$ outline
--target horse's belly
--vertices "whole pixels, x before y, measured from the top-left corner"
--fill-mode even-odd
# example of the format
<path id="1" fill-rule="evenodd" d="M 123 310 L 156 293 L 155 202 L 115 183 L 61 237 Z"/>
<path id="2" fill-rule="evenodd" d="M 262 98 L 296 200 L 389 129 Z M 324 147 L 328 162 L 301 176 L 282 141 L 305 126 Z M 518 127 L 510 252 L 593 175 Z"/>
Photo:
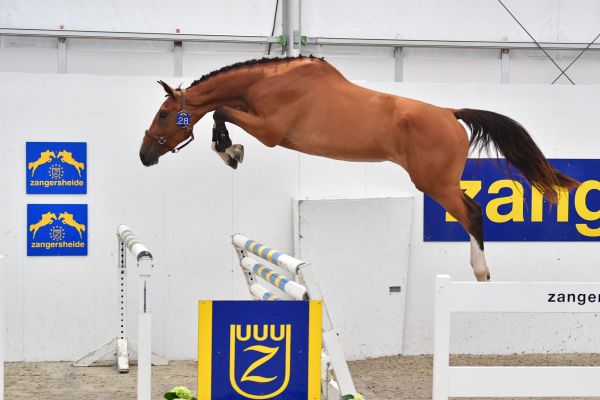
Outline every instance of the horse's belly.
<path id="1" fill-rule="evenodd" d="M 328 132 L 316 132 L 312 132 L 296 133 L 292 133 L 282 140 L 280 146 L 308 154 L 346 161 L 364 161 L 369 162 L 384 161 L 389 158 L 384 146 L 382 146 L 381 141 L 370 133 L 332 131 Z"/>

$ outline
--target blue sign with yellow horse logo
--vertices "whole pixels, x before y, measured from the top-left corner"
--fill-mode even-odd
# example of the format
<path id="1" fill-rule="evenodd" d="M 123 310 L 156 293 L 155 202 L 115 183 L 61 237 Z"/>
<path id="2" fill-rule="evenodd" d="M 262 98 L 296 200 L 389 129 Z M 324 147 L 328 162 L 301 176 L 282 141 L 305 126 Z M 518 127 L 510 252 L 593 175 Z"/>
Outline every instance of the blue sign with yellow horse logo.
<path id="1" fill-rule="evenodd" d="M 282 399 L 320 399 L 322 302 L 316 301 L 200 301 L 199 308 L 198 400 Z"/>
<path id="2" fill-rule="evenodd" d="M 87 235 L 88 211 L 86 204 L 27 204 L 27 225 L 28 229 L 27 250 L 27 256 L 85 256 L 88 252 L 88 239 Z"/>
<path id="3" fill-rule="evenodd" d="M 26 142 L 26 194 L 85 194 L 87 190 L 87 152 L 86 143 L 82 142 Z"/>
<path id="4" fill-rule="evenodd" d="M 558 204 L 552 206 L 544 200 L 543 195 L 527 183 L 514 168 L 507 169 L 505 161 L 496 159 L 468 159 L 460 185 L 467 195 L 473 198 L 482 206 L 484 221 L 484 241 L 600 241 L 600 160 L 592 159 L 556 159 L 548 161 L 557 169 L 582 183 L 579 187 L 567 194 L 565 190 L 558 190 L 559 198 Z M 428 195 L 424 197 L 424 241 L 469 241 L 468 235 L 459 223 Z"/>

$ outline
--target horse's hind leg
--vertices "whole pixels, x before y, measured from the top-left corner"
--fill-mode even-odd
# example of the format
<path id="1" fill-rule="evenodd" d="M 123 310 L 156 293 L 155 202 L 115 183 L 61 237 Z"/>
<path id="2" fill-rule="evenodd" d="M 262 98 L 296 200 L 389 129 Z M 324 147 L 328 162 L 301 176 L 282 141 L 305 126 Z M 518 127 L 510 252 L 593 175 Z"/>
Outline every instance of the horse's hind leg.
<path id="1" fill-rule="evenodd" d="M 440 190 L 430 195 L 447 210 L 452 216 L 458 220 L 468 233 L 470 237 L 470 262 L 478 281 L 487 281 L 491 278 L 486 262 L 484 253 L 483 230 L 483 218 L 481 206 L 474 200 L 466 195 L 458 186 L 450 190 Z"/>

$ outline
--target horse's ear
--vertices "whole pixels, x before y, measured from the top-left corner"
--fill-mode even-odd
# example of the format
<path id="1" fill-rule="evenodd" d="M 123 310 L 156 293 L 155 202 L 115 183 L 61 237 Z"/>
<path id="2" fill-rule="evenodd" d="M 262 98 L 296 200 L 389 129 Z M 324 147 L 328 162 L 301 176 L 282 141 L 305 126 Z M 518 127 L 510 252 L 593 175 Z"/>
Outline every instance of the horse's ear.
<path id="1" fill-rule="evenodd" d="M 175 94 L 173 89 L 167 84 L 163 81 L 161 80 L 157 82 L 164 88 L 164 89 L 168 96 L 175 98 Z"/>

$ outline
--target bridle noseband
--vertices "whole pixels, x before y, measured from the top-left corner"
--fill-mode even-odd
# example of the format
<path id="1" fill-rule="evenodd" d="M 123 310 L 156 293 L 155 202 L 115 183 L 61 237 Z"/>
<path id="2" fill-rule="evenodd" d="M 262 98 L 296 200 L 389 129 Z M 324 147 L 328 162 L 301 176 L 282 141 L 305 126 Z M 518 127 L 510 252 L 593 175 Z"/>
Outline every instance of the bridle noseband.
<path id="1" fill-rule="evenodd" d="M 187 131 L 188 135 L 187 141 L 181 145 L 177 147 L 173 146 L 168 150 L 173 153 L 178 152 L 185 147 L 194 140 L 193 127 L 191 123 L 191 114 L 187 112 L 186 105 L 186 89 L 181 89 L 182 99 L 182 105 L 181 109 L 177 114 L 177 118 L 176 123 L 179 129 L 184 129 Z M 149 130 L 145 130 L 145 135 L 157 141 L 158 145 L 166 145 L 168 138 L 165 136 L 157 136 L 150 133 Z"/>

